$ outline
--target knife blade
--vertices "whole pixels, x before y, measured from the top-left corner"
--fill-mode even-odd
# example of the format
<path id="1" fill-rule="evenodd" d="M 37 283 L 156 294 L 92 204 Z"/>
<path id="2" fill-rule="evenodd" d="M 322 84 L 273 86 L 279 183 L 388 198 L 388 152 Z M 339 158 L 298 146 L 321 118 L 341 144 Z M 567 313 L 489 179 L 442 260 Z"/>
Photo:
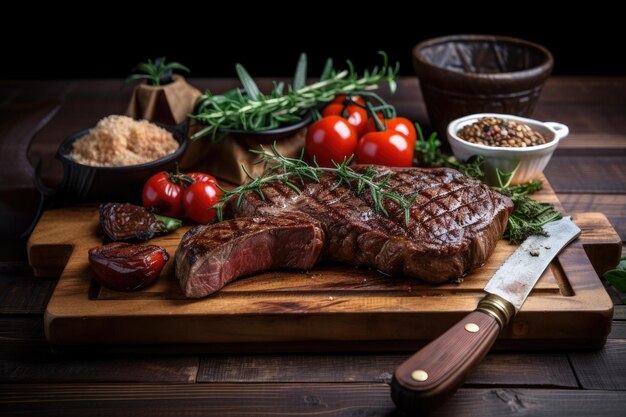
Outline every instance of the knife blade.
<path id="1" fill-rule="evenodd" d="M 548 265 L 560 251 L 579 236 L 581 231 L 572 221 L 570 217 L 565 217 L 560 220 L 543 226 L 548 236 L 531 236 L 523 242 L 503 264 L 489 281 L 484 289 L 487 294 L 478 304 L 477 308 L 466 316 L 454 326 L 408 359 L 395 370 L 391 385 L 392 398 L 397 407 L 408 413 L 426 414 L 439 406 L 459 388 L 472 370 L 477 366 L 491 348 L 501 330 L 507 325 L 519 310 Z"/>

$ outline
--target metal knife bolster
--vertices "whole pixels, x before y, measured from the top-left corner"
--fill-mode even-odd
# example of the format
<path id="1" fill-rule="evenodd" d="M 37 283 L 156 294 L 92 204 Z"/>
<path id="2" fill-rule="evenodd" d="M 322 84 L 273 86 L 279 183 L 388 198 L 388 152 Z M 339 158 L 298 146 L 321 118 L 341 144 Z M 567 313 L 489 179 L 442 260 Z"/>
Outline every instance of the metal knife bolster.
<path id="1" fill-rule="evenodd" d="M 480 311 L 494 317 L 502 330 L 505 327 L 515 315 L 516 313 L 515 307 L 505 299 L 495 294 L 487 294 L 478 304 L 476 311 Z"/>
<path id="2" fill-rule="evenodd" d="M 543 227 L 548 236 L 532 236 L 525 240 L 498 270 L 486 285 L 485 290 L 488 294 L 479 303 L 476 310 L 489 314 L 497 320 L 501 329 L 507 325 L 520 308 L 545 270 L 560 251 L 579 236 L 582 231 L 572 222 L 571 217 L 565 217 L 558 221 L 550 223 Z"/>

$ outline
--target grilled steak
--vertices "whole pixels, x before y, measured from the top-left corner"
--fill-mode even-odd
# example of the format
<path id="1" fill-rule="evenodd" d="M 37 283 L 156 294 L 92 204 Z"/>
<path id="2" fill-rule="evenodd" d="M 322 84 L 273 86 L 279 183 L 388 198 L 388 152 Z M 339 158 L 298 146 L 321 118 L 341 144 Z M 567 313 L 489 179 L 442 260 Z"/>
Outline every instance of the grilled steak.
<path id="1" fill-rule="evenodd" d="M 321 177 L 321 183 L 308 183 L 299 195 L 283 184 L 273 184 L 264 188 L 265 201 L 257 193 L 246 193 L 239 208 L 232 199 L 229 208 L 232 216 L 280 216 L 290 212 L 302 213 L 320 222 L 326 234 L 324 258 L 355 265 L 371 267 L 388 274 L 415 277 L 431 283 L 440 283 L 463 276 L 469 269 L 482 265 L 491 253 L 504 231 L 513 205 L 510 199 L 495 192 L 479 181 L 470 179 L 456 170 L 444 168 L 431 169 L 415 168 L 393 169 L 377 167 L 380 178 L 390 172 L 389 189 L 407 198 L 417 193 L 417 197 L 410 209 L 408 225 L 406 224 L 404 210 L 389 199 L 383 200 L 389 216 L 375 212 L 371 193 L 366 189 L 358 196 L 347 186 L 334 187 L 338 178 L 329 174 Z"/>
<path id="2" fill-rule="evenodd" d="M 324 240 L 321 258 L 361 266 L 371 267 L 388 274 L 415 277 L 431 283 L 440 283 L 463 276 L 469 269 L 482 265 L 491 253 L 503 233 L 513 205 L 510 199 L 493 191 L 487 186 L 452 169 L 424 169 L 416 168 L 394 169 L 376 167 L 380 178 L 390 173 L 389 190 L 405 197 L 417 196 L 409 211 L 409 222 L 407 226 L 404 209 L 387 198 L 383 202 L 389 216 L 376 212 L 372 197 L 367 188 L 359 195 L 345 185 L 335 187 L 338 179 L 333 174 L 322 175 L 319 183 L 306 183 L 300 195 L 284 184 L 278 183 L 263 187 L 264 199 L 252 192 L 245 194 L 239 206 L 232 199 L 226 208 L 226 214 L 237 219 L 192 230 L 185 236 L 177 252 L 177 276 L 186 295 L 195 297 L 209 294 L 236 277 L 280 266 L 308 269 L 317 262 Z M 281 238 L 295 233 L 302 238 Z"/>
<path id="3" fill-rule="evenodd" d="M 310 269 L 318 262 L 323 246 L 324 234 L 318 222 L 297 215 L 293 216 L 286 215 L 279 217 L 259 217 L 239 218 L 205 226 L 198 226 L 188 231 L 184 236 L 176 252 L 176 273 L 183 291 L 187 297 L 196 298 L 208 295 L 218 290 L 237 277 L 249 275 L 272 269 L 284 268 L 295 269 Z"/>

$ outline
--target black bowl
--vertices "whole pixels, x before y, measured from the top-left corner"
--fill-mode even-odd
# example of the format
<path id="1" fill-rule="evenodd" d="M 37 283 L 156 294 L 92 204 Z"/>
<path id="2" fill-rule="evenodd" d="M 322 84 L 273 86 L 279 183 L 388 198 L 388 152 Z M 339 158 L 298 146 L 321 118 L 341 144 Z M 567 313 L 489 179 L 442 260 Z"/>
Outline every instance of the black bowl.
<path id="1" fill-rule="evenodd" d="M 177 162 L 187 147 L 186 134 L 187 127 L 185 122 L 176 126 L 156 124 L 171 132 L 180 145 L 176 151 L 160 159 L 143 164 L 137 165 L 114 167 L 99 167 L 80 164 L 71 157 L 72 146 L 74 142 L 88 133 L 89 129 L 78 132 L 65 139 L 57 151 L 56 158 L 62 162 L 64 174 L 62 182 L 56 187 L 49 187 L 44 184 L 40 177 L 41 167 L 40 163 L 35 169 L 35 184 L 47 202 L 52 202 L 64 204 L 71 204 L 79 202 L 125 202 L 140 203 L 143 186 L 146 180 L 154 174 L 163 171 L 174 171 Z"/>

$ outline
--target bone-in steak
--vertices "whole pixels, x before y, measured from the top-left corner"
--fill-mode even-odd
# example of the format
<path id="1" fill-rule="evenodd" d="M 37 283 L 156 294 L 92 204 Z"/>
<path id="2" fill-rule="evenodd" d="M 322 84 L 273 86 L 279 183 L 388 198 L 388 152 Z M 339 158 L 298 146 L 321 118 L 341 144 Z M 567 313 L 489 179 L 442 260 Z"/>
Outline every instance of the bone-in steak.
<path id="1" fill-rule="evenodd" d="M 253 222 L 260 218 L 296 218 L 300 227 L 321 227 L 325 236 L 322 258 L 355 265 L 371 267 L 388 274 L 415 277 L 431 283 L 440 283 L 463 276 L 467 271 L 484 263 L 503 234 L 513 204 L 510 199 L 493 191 L 487 186 L 452 169 L 424 169 L 416 168 L 394 169 L 378 167 L 379 179 L 391 172 L 388 189 L 407 198 L 418 194 L 409 212 L 409 224 L 405 223 L 405 211 L 390 199 L 385 199 L 384 204 L 389 216 L 376 212 L 371 194 L 366 187 L 360 195 L 356 195 L 354 190 L 344 185 L 336 187 L 337 177 L 331 174 L 322 175 L 320 183 L 306 183 L 300 195 L 284 184 L 277 183 L 263 187 L 264 200 L 254 192 L 247 193 L 238 207 L 234 199 L 228 203 L 226 213 L 242 222 Z M 213 229 L 223 227 L 218 224 L 204 228 L 202 232 L 185 236 L 177 254 L 177 274 L 184 290 L 187 282 L 199 280 L 208 289 L 217 290 L 226 280 L 204 273 L 200 279 L 195 277 L 197 263 L 216 258 L 209 245 L 204 252 L 188 252 L 187 247 L 196 245 L 216 233 Z M 237 253 L 232 245 L 227 255 L 237 259 L 228 262 L 234 265 L 248 262 L 244 255 Z M 288 248 L 301 256 L 306 253 L 308 246 L 295 240 Z M 256 272 L 259 268 L 234 268 L 247 274 Z M 246 245 L 250 253 L 254 245 L 259 251 L 262 245 L 250 241 Z M 280 262 L 266 260 L 263 265 L 280 266 Z M 227 276 L 228 281 L 244 274 L 238 272 Z M 262 233 L 271 233 L 272 226 L 269 222 Z M 219 262 L 227 262 L 225 255 L 219 255 Z M 229 245 L 227 238 L 222 244 Z M 205 295 L 210 292 L 200 291 Z"/>

